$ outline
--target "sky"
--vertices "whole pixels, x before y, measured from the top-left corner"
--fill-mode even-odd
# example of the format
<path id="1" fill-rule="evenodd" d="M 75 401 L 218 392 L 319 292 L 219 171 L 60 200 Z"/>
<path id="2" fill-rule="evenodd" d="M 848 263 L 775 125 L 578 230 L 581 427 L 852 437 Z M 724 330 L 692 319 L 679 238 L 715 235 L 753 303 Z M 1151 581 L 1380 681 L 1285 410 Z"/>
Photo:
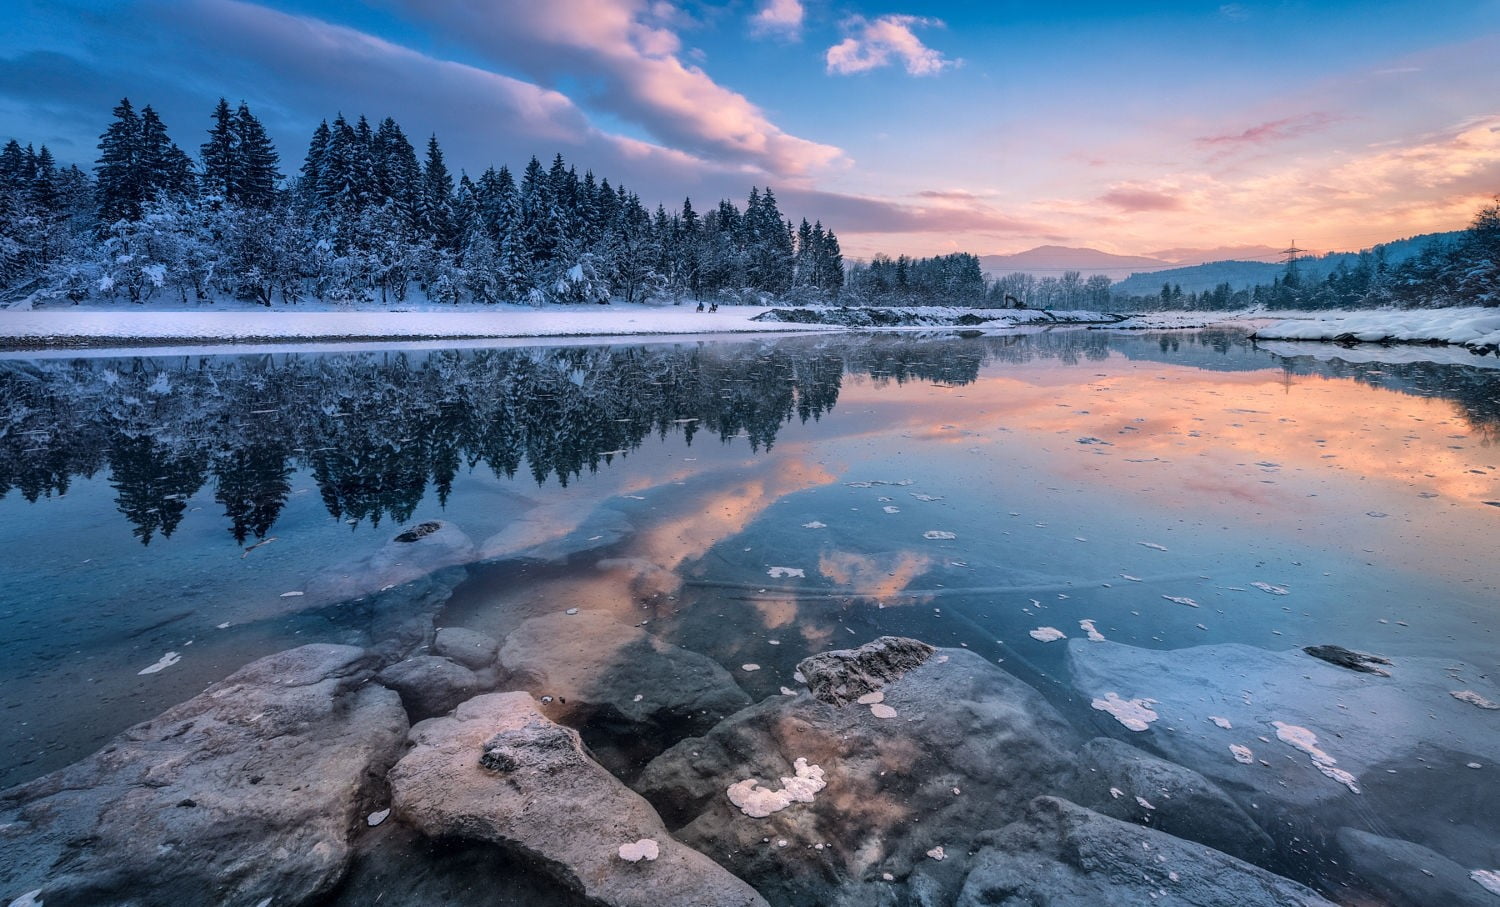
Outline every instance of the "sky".
<path id="1" fill-rule="evenodd" d="M 836 0 L 380 0 L 374 2 L 201 0 L 8 0 L 7 26 L 0 38 L 0 139 L 48 145 L 60 160 L 91 167 L 110 110 L 123 95 L 159 111 L 179 145 L 196 154 L 218 97 L 248 102 L 277 141 L 284 173 L 296 173 L 316 123 L 339 114 L 395 118 L 414 141 L 436 133 L 452 169 L 470 172 L 556 155 L 675 209 L 689 195 L 700 212 L 724 197 L 743 201 L 751 186 L 772 186 L 787 217 L 820 219 L 837 232 L 848 258 L 875 254 L 1012 253 L 1039 245 L 1079 246 L 1186 262 L 1232 257 L 1272 258 L 1290 242 L 1310 251 L 1349 250 L 1426 232 L 1460 229 L 1500 191 L 1500 0 L 1145 0 L 942 2 Z"/>

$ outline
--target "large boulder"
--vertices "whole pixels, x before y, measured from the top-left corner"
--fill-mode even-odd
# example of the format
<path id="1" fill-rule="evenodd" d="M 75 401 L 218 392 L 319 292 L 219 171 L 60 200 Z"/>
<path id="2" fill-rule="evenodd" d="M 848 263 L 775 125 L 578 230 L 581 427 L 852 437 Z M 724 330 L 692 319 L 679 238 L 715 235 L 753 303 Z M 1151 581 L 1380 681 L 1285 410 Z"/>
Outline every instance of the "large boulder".
<path id="1" fill-rule="evenodd" d="M 472 670 L 481 671 L 493 666 L 498 648 L 498 641 L 485 634 L 469 629 L 457 627 L 445 627 L 437 630 L 433 646 L 434 653 L 452 660 Z"/>
<path id="2" fill-rule="evenodd" d="M 1069 642 L 1069 668 L 1075 685 L 1088 701 L 1147 699 L 1154 718 L 1131 741 L 1210 779 L 1281 838 L 1300 837 L 1304 846 L 1331 847 L 1334 829 L 1366 825 L 1371 814 L 1380 816 L 1383 833 L 1424 845 L 1463 865 L 1486 866 L 1496 857 L 1489 843 L 1500 838 L 1500 784 L 1478 782 L 1500 762 L 1500 711 L 1486 710 L 1453 695 L 1456 691 L 1484 700 L 1500 700 L 1489 666 L 1468 666 L 1451 658 L 1393 657 L 1388 677 L 1335 666 L 1297 649 L 1273 651 L 1235 643 L 1170 650 L 1144 649 L 1112 642 Z M 1103 710 L 1097 720 L 1124 732 Z"/>
<path id="3" fill-rule="evenodd" d="M 797 665 L 812 696 L 833 705 L 840 706 L 856 701 L 860 697 L 883 689 L 886 684 L 899 679 L 907 672 L 923 664 L 936 651 L 932 646 L 915 639 L 886 636 L 851 650 L 837 650 L 810 656 Z"/>
<path id="4" fill-rule="evenodd" d="M 328 892 L 348 867 L 350 833 L 378 795 L 383 774 L 400 754 L 408 723 L 397 694 L 372 683 L 373 659 L 357 647 L 306 645 L 255 661 L 196 697 L 126 731 L 94 756 L 0 795 L 0 902 L 40 889 L 34 900 L 50 905 L 144 904 L 296 904 Z"/>
<path id="5" fill-rule="evenodd" d="M 412 750 L 389 772 L 393 808 L 400 819 L 431 838 L 452 837 L 490 842 L 527 856 L 540 868 L 596 902 L 623 907 L 659 907 L 664 904 L 763 905 L 764 901 L 749 887 L 709 859 L 672 838 L 651 806 L 588 757 L 577 734 L 545 718 L 527 693 L 485 694 L 460 705 L 451 716 L 422 722 L 411 729 Z"/>
<path id="6" fill-rule="evenodd" d="M 854 702 L 838 706 L 807 693 L 772 697 L 725 720 L 704 737 L 684 739 L 651 763 L 635 786 L 659 807 L 680 838 L 718 860 L 778 904 L 821 905 L 862 899 L 861 885 L 881 886 L 884 873 L 903 878 L 936 847 L 961 850 L 977 831 L 1011 822 L 1028 799 L 1067 784 L 1075 768 L 1073 751 L 1081 742 L 1066 722 L 1033 688 L 966 649 L 938 650 Z M 819 676 L 872 677 L 871 664 L 901 661 L 896 652 L 881 655 L 868 648 L 819 655 Z M 878 643 L 903 652 L 921 651 L 908 639 Z M 846 671 L 833 663 L 846 659 Z"/>
<path id="7" fill-rule="evenodd" d="M 572 614 L 560 612 L 527 620 L 507 635 L 498 657 L 510 685 L 550 699 L 544 708 L 550 717 L 576 727 L 591 727 L 590 739 L 621 741 L 654 748 L 619 759 L 606 757 L 608 764 L 653 758 L 665 744 L 689 734 L 705 732 L 721 719 L 751 704 L 751 700 L 719 664 L 700 654 L 666 642 L 640 628 L 624 625 L 599 612 L 583 611 Z"/>
<path id="8" fill-rule="evenodd" d="M 1132 824 L 1111 819 L 1061 799 L 1043 796 L 1031 802 L 1022 818 L 1003 829 L 981 836 L 957 902 L 958 907 L 1128 907 L 1147 903 L 1173 907 L 1332 907 L 1329 902 L 1310 889 L 1210 848 Z"/>
<path id="9" fill-rule="evenodd" d="M 398 692 L 412 722 L 416 722 L 447 713 L 460 703 L 477 695 L 481 690 L 481 681 L 474 671 L 447 658 L 434 655 L 421 655 L 399 661 L 382 669 L 377 677 L 380 683 Z"/>
<path id="10" fill-rule="evenodd" d="M 1204 844 L 1252 863 L 1264 862 L 1275 849 L 1272 840 L 1228 794 L 1196 771 L 1155 757 L 1113 738 L 1095 738 L 1082 748 L 1079 780 L 1072 795 L 1075 800 L 1108 817 L 1141 823 L 1178 837 Z"/>

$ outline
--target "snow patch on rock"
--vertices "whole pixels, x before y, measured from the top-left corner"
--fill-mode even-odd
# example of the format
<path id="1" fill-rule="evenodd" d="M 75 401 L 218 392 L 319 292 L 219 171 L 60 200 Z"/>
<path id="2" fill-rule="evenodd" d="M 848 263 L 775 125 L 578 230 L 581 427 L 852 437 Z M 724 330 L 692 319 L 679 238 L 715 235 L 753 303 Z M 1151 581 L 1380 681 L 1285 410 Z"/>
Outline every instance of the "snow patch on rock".
<path id="1" fill-rule="evenodd" d="M 729 786 L 727 793 L 730 801 L 746 815 L 752 818 L 764 818 L 797 802 L 812 803 L 815 794 L 826 786 L 824 771 L 819 765 L 809 765 L 805 758 L 799 756 L 794 763 L 794 777 L 781 777 L 782 788 L 774 790 L 762 787 L 759 779 L 753 777 Z"/>
<path id="2" fill-rule="evenodd" d="M 1091 704 L 1094 709 L 1104 711 L 1112 715 L 1124 726 L 1133 731 L 1144 731 L 1160 716 L 1149 707 L 1156 700 L 1144 698 L 1124 700 L 1116 692 L 1106 692 L 1102 699 L 1094 699 Z"/>
<path id="3" fill-rule="evenodd" d="M 1336 767 L 1337 760 L 1318 746 L 1318 739 L 1315 733 L 1306 728 L 1274 721 L 1273 725 L 1277 730 L 1278 739 L 1307 754 L 1311 759 L 1315 767 L 1326 776 L 1347 786 L 1351 792 L 1358 794 L 1360 789 L 1354 776 L 1348 772 Z"/>

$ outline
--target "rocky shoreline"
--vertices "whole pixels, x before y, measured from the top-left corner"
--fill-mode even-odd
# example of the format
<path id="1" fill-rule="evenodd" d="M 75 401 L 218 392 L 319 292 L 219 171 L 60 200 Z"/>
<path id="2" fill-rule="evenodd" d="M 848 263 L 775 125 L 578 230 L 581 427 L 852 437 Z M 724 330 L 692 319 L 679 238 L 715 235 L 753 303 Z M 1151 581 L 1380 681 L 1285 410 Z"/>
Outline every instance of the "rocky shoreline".
<path id="1" fill-rule="evenodd" d="M 1406 657 L 1369 674 L 1306 654 L 1221 645 L 1166 652 L 1080 639 L 1069 641 L 1069 672 L 1097 721 L 1068 718 L 1029 684 L 974 653 L 892 636 L 801 660 L 797 687 L 754 703 L 721 664 L 601 613 L 573 608 L 522 620 L 501 640 L 466 628 L 433 626 L 451 574 L 478 549 L 451 525 L 435 522 L 326 580 L 317 607 L 363 610 L 346 644 L 312 643 L 258 660 L 68 767 L 0 793 L 0 902 L 15 905 L 369 904 L 862 905 L 1136 904 L 1257 905 L 1495 903 L 1486 881 L 1497 863 L 1494 785 L 1476 785 L 1500 754 L 1493 722 L 1472 721 L 1475 699 L 1500 698 L 1487 678 L 1455 675 L 1453 666 Z M 586 745 L 577 727 L 649 742 L 639 771 Z M 1117 722 L 1099 703 L 1137 703 L 1137 724 Z M 1428 777 L 1403 785 L 1388 778 L 1409 764 L 1426 764 Z M 1397 720 L 1416 703 L 1441 721 Z M 1468 700 L 1447 689 L 1461 682 L 1477 689 Z M 1372 803 L 1386 820 L 1369 829 Z"/>

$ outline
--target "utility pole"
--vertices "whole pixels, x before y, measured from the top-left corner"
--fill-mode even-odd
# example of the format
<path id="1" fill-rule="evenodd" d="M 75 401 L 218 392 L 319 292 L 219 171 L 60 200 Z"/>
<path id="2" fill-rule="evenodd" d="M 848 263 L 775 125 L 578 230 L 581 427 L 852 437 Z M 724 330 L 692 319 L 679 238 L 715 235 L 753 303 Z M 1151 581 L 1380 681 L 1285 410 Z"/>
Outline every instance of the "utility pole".
<path id="1" fill-rule="evenodd" d="M 1288 248 L 1278 253 L 1284 256 L 1283 262 L 1286 266 L 1286 275 L 1283 282 L 1295 287 L 1300 283 L 1297 268 L 1298 255 L 1306 250 L 1296 247 L 1293 239 Z"/>

